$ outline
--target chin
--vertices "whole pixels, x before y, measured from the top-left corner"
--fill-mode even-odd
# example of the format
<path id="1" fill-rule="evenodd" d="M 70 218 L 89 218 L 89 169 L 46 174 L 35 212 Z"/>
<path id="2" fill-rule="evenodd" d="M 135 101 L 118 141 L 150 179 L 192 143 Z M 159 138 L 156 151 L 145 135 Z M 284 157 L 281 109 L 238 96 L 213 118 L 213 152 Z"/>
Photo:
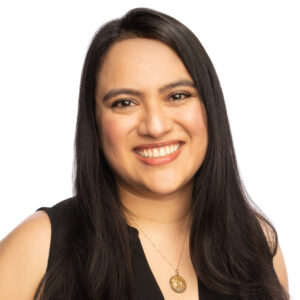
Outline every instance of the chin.
<path id="1" fill-rule="evenodd" d="M 160 183 L 155 185 L 153 184 L 146 186 L 146 189 L 152 194 L 163 196 L 166 196 L 177 192 L 179 192 L 177 191 L 184 187 L 182 185 L 166 184 L 163 182 Z"/>

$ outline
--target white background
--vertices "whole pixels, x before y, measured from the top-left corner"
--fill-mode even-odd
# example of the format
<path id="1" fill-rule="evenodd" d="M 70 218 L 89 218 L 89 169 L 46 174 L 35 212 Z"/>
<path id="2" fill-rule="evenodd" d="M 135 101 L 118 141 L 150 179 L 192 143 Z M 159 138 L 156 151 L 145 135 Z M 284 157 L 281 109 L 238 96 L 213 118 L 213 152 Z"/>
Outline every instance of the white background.
<path id="1" fill-rule="evenodd" d="M 300 118 L 300 57 L 300 10 L 297 1 L 243 1 L 237 0 L 177 1 L 51 1 L 8 1 L 0 6 L 0 187 L 0 240 L 25 218 L 41 206 L 50 206 L 72 195 L 72 173 L 73 149 L 80 75 L 85 55 L 93 34 L 105 22 L 121 16 L 134 7 L 148 7 L 167 13 L 187 25 L 198 37 L 215 65 L 224 93 L 241 175 L 251 197 L 270 219 L 276 227 L 288 270 L 292 299 L 300 299 L 299 279 L 299 256 L 300 252 L 299 237 L 300 224 L 298 211 L 300 198 L 299 186 L 300 152 L 299 140 Z"/>

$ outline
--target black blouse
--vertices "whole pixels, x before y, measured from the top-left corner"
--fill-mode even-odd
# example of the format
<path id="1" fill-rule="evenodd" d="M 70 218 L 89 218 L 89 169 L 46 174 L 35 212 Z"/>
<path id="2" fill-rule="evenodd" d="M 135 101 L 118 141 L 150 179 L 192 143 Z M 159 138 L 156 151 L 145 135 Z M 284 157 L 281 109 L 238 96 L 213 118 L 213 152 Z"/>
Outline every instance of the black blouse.
<path id="1" fill-rule="evenodd" d="M 132 260 L 132 266 L 134 278 L 136 284 L 137 290 L 135 297 L 136 300 L 165 300 L 159 286 L 157 283 L 148 263 L 139 238 L 139 233 L 137 229 L 128 225 L 128 229 L 132 234 L 133 239 Z M 54 262 L 55 258 L 56 250 L 61 243 L 63 243 L 67 240 L 66 235 L 70 232 L 69 227 L 76 223 L 76 213 L 74 213 L 74 197 L 62 201 L 51 207 L 42 207 L 38 209 L 46 212 L 50 218 L 51 226 L 51 240 L 47 271 Z M 198 277 L 198 292 L 200 300 L 235 300 L 240 299 L 239 297 L 224 295 L 215 292 L 207 288 Z"/>

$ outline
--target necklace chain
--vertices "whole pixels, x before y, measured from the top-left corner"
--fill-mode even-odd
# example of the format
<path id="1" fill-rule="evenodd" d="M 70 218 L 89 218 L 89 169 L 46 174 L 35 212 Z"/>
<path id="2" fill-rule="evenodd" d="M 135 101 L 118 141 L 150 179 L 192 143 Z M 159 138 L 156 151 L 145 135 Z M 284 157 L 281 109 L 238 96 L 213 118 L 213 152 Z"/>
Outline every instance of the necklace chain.
<path id="1" fill-rule="evenodd" d="M 177 275 L 179 274 L 179 270 L 178 269 L 182 256 L 185 244 L 186 239 L 189 226 L 189 223 L 186 230 L 186 231 L 184 240 L 182 248 L 180 255 L 180 257 L 176 268 L 172 265 L 166 257 L 152 241 L 146 233 L 142 230 L 140 226 L 137 222 L 135 218 L 134 220 L 131 216 L 131 218 L 133 221 L 137 226 L 143 234 L 152 245 L 157 251 L 164 259 L 169 265 L 173 270 L 174 268 Z"/>

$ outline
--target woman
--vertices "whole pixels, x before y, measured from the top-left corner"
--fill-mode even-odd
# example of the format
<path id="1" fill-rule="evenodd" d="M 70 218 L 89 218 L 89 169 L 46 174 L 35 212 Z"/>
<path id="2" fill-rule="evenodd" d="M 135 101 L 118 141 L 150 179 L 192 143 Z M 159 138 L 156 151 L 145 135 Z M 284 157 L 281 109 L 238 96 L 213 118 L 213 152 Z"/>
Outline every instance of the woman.
<path id="1" fill-rule="evenodd" d="M 59 203 L 51 208 L 42 208 L 26 220 L 1 242 L 0 259 L 0 299 L 124 299 L 288 299 L 288 287 L 286 270 L 274 227 L 250 204 L 239 176 L 225 105 L 220 85 L 212 63 L 198 40 L 189 29 L 172 17 L 150 9 L 138 8 L 130 11 L 123 17 L 107 23 L 97 32 L 89 48 L 82 73 L 76 134 L 76 163 L 75 196 Z"/>

